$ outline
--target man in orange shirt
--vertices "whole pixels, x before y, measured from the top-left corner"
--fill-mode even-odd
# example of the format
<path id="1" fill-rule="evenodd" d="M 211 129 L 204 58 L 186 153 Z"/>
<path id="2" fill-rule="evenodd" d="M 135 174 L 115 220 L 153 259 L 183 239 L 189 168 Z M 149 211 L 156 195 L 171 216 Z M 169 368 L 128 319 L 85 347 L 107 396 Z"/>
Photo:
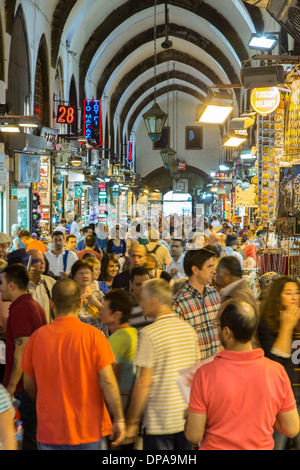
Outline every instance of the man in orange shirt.
<path id="1" fill-rule="evenodd" d="M 21 241 L 26 247 L 26 251 L 32 250 L 35 249 L 41 251 L 42 253 L 46 253 L 47 251 L 46 245 L 42 242 L 33 238 L 28 230 L 21 230 L 20 235 L 19 233 L 19 238 Z"/>
<path id="2" fill-rule="evenodd" d="M 115 360 L 111 347 L 102 332 L 90 325 L 81 322 L 77 315 L 81 303 L 80 288 L 71 278 L 57 281 L 52 290 L 51 306 L 55 316 L 54 321 L 31 337 L 25 348 L 22 363 L 24 374 L 24 387 L 30 397 L 36 401 L 37 415 L 38 419 L 37 438 L 39 449 L 44 450 L 96 450 L 101 448 L 100 442 L 101 438 L 110 434 L 111 439 L 115 438 L 113 445 L 117 445 L 125 438 L 125 424 L 119 389 L 112 367 Z M 108 405 L 113 421 L 112 425 L 105 403 Z"/>

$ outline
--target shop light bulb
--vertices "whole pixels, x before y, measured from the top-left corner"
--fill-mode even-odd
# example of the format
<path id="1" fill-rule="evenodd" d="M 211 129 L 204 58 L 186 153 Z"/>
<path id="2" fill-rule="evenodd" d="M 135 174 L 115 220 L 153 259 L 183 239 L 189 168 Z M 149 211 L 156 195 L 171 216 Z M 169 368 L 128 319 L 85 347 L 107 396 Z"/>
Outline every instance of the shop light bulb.
<path id="1" fill-rule="evenodd" d="M 249 47 L 254 49 L 269 50 L 273 49 L 276 44 L 278 41 L 276 37 L 272 36 L 257 36 L 253 35 L 248 45 Z"/>
<path id="2" fill-rule="evenodd" d="M 1 132 L 14 133 L 19 133 L 20 131 L 20 129 L 16 126 L 0 126 L 0 130 Z"/>
<path id="3" fill-rule="evenodd" d="M 230 114 L 233 109 L 232 106 L 224 106 L 212 105 L 208 105 L 198 120 L 198 122 L 210 124 L 223 124 Z"/>
<path id="4" fill-rule="evenodd" d="M 236 137 L 230 136 L 226 142 L 224 142 L 224 146 L 231 147 L 236 147 L 243 143 L 243 142 L 247 140 L 246 138 L 242 138 Z"/>

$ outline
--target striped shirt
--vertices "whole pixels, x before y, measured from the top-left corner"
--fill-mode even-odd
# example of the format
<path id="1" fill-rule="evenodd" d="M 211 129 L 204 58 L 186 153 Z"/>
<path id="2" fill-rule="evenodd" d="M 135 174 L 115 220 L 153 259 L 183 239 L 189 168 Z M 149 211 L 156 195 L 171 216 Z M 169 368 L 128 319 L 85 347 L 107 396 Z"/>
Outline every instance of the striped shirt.
<path id="1" fill-rule="evenodd" d="M 218 293 L 213 287 L 205 286 L 202 297 L 199 291 L 192 287 L 187 280 L 183 288 L 175 295 L 173 303 L 173 311 L 175 311 L 178 317 L 189 322 L 191 326 L 195 329 L 198 336 L 201 358 L 204 359 L 210 356 L 214 355 L 220 351 L 220 342 L 219 338 L 216 318 L 220 304 L 220 298 Z"/>
<path id="2" fill-rule="evenodd" d="M 144 415 L 144 423 L 147 434 L 157 435 L 178 433 L 183 431 L 185 422 L 184 417 L 184 412 L 186 408 L 186 404 L 180 391 L 177 381 L 180 371 L 195 364 L 200 358 L 197 336 L 194 330 L 185 322 L 177 318 L 173 312 L 159 316 L 152 324 L 147 326 L 141 330 L 139 339 L 137 352 L 134 361 L 135 365 L 139 367 L 153 368 L 152 380 L 151 387 Z"/>
<path id="3" fill-rule="evenodd" d="M 2 384 L 0 384 L 0 413 L 2 413 L 12 408 L 12 404 L 10 395 Z"/>

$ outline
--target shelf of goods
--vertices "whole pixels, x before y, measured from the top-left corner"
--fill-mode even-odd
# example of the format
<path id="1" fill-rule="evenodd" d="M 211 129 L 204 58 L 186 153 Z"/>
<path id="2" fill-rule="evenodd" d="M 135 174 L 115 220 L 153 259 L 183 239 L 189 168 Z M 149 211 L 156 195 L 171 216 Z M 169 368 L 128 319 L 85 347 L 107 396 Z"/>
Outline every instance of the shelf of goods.
<path id="1" fill-rule="evenodd" d="M 296 78 L 291 85 L 291 91 L 289 95 L 289 102 L 287 107 L 286 120 L 285 147 L 286 161 L 290 161 L 300 158 L 300 78 Z"/>
<path id="2" fill-rule="evenodd" d="M 278 183 L 278 167 L 283 155 L 284 149 L 284 102 L 282 99 L 280 105 L 275 112 L 265 116 L 258 115 L 257 122 L 257 196 L 258 208 L 256 214 L 261 223 L 273 223 L 275 220 L 276 190 Z"/>

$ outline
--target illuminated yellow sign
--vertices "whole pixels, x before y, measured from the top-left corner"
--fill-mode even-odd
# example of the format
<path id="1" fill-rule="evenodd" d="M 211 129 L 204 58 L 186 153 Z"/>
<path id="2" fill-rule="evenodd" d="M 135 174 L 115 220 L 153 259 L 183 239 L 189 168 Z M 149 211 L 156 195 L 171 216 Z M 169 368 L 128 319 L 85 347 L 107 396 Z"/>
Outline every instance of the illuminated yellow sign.
<path id="1" fill-rule="evenodd" d="M 258 114 L 265 115 L 272 113 L 276 110 L 280 103 L 280 93 L 277 87 L 266 87 L 264 88 L 257 88 L 253 89 L 251 95 L 250 99 L 252 107 Z"/>

